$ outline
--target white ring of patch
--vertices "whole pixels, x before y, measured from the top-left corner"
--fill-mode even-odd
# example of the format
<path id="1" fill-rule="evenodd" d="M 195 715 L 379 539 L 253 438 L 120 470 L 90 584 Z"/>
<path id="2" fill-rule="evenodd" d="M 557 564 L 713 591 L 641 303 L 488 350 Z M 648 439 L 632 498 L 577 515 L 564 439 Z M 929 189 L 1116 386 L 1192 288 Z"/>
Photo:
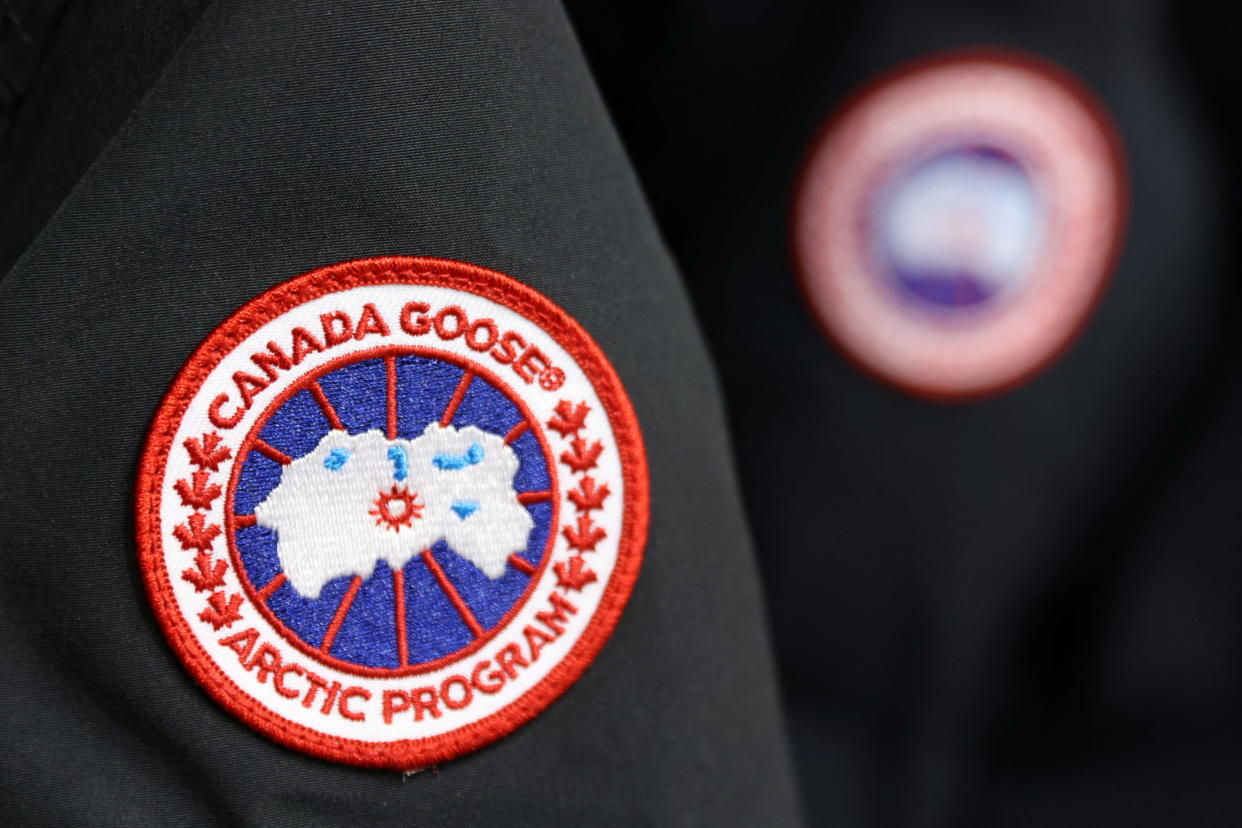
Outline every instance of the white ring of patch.
<path id="1" fill-rule="evenodd" d="M 266 322 L 224 357 L 200 386 L 179 425 L 162 478 L 160 514 L 161 560 L 179 610 L 200 647 L 239 689 L 274 714 L 323 734 L 378 744 L 445 735 L 498 712 L 543 681 L 568 655 L 597 612 L 615 568 L 621 539 L 626 490 L 616 438 L 593 385 L 567 351 L 535 323 L 489 298 L 449 288 L 411 285 L 359 286 L 313 299 Z M 474 664 L 489 659 L 495 668 L 495 652 L 512 641 L 526 647 L 520 633 L 527 624 L 546 629 L 534 616 L 547 610 L 557 581 L 553 564 L 568 561 L 572 551 L 562 530 L 567 504 L 561 503 L 561 523 L 550 528 L 554 539 L 546 562 L 518 612 L 481 648 L 432 671 L 403 676 L 375 677 L 343 671 L 294 649 L 247 598 L 241 603 L 241 619 L 220 632 L 198 618 L 206 598 L 179 574 L 193 563 L 194 553 L 182 548 L 173 531 L 190 513 L 175 492 L 174 484 L 198 471 L 182 448 L 185 440 L 218 430 L 210 421 L 207 408 L 218 394 L 227 393 L 235 404 L 234 371 L 258 373 L 249 355 L 266 350 L 269 341 L 287 344 L 295 326 L 321 333 L 320 315 L 342 309 L 357 321 L 366 303 L 373 303 L 391 330 L 390 336 L 371 335 L 312 353 L 255 396 L 254 402 L 240 422 L 222 435 L 233 456 L 221 465 L 216 480 L 230 480 L 240 444 L 272 400 L 306 375 L 342 356 L 379 347 L 405 345 L 439 349 L 500 375 L 523 400 L 538 423 L 546 424 L 560 399 L 585 402 L 592 409 L 578 435 L 605 446 L 590 474 L 612 492 L 600 509 L 591 513 L 593 523 L 607 533 L 587 561 L 599 580 L 566 596 L 578 609 L 564 625 L 564 633 L 543 647 L 537 659 L 492 695 L 475 691 L 470 706 L 455 711 L 440 703 L 441 716 L 416 722 L 409 710 L 397 715 L 391 724 L 384 724 L 381 709 L 383 690 L 436 687 L 452 675 L 470 677 Z M 426 302 L 435 311 L 451 304 L 463 308 L 470 320 L 491 317 L 501 330 L 514 330 L 549 357 L 550 363 L 564 372 L 564 385 L 549 392 L 536 381 L 528 385 L 466 344 L 464 335 L 446 341 L 432 331 L 417 337 L 404 332 L 398 323 L 403 306 L 410 301 Z M 220 639 L 251 627 L 259 631 L 261 642 L 275 645 L 292 660 L 310 668 L 329 682 L 369 689 L 371 699 L 354 698 L 350 708 L 365 713 L 365 721 L 350 721 L 336 712 L 321 714 L 322 694 L 310 707 L 276 692 L 271 676 L 259 683 L 256 669 L 246 670 L 234 651 L 220 644 Z M 205 514 L 207 522 L 225 526 L 225 497 L 217 497 Z M 223 590 L 246 595 L 230 556 Z M 306 680 L 296 675 L 288 679 L 302 690 Z M 560 468 L 558 476 L 568 482 L 568 469 Z M 553 441 L 554 460 L 560 445 Z M 563 498 L 567 485 L 556 492 Z"/>
<path id="2" fill-rule="evenodd" d="M 869 91 L 845 111 L 813 146 L 802 176 L 794 209 L 793 246 L 807 300 L 832 337 L 862 365 L 899 386 L 930 395 L 972 395 L 1002 387 L 1035 371 L 1071 339 L 1098 297 L 1119 237 L 1124 211 L 1120 164 L 1108 127 L 1078 93 L 1046 72 L 1007 60 L 967 57 L 945 60 L 907 72 Z M 885 176 L 933 147 L 989 144 L 1019 158 L 1042 207 L 1042 243 L 1016 288 L 970 312 L 926 313 L 896 294 L 874 262 L 863 218 Z"/>

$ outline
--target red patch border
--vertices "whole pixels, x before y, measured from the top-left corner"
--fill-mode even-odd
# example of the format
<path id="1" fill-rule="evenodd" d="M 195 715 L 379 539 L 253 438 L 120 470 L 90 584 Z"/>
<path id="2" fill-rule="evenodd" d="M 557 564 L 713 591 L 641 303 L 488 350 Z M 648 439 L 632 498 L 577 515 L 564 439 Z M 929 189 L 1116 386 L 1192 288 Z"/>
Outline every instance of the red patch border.
<path id="1" fill-rule="evenodd" d="M 943 404 L 970 403 L 996 397 L 1025 385 L 1057 361 L 1073 346 L 1093 317 L 1111 281 L 1121 255 L 1130 215 L 1128 162 L 1119 129 L 1106 106 L 1075 74 L 1053 61 L 1022 50 L 993 46 L 976 46 L 951 49 L 906 60 L 868 80 L 848 95 L 819 127 L 808 142 L 796 175 L 788 222 L 788 248 L 798 294 L 819 331 L 844 359 L 867 377 L 924 401 Z M 1023 70 L 1047 79 L 1078 103 L 1096 125 L 1106 147 L 1114 182 L 1115 220 L 1110 247 L 1104 254 L 1092 296 L 1079 312 L 1079 318 L 1056 345 L 1015 374 L 988 384 L 957 390 L 943 385 L 922 385 L 902 379 L 869 362 L 837 334 L 819 310 L 809 283 L 812 278 L 798 242 L 799 218 L 810 171 L 819 153 L 839 127 L 850 119 L 875 94 L 929 70 L 970 64 L 987 64 Z"/>
<path id="2" fill-rule="evenodd" d="M 313 270 L 281 284 L 245 303 L 207 337 L 181 369 L 159 406 L 145 443 L 136 486 L 135 516 L 139 566 L 156 617 L 169 642 L 196 681 L 225 708 L 274 741 L 326 760 L 368 767 L 410 771 L 470 753 L 506 735 L 539 714 L 575 682 L 604 646 L 630 597 L 641 566 L 649 519 L 648 469 L 636 415 L 618 376 L 595 341 L 573 318 L 539 292 L 499 272 L 447 259 L 393 256 L 353 260 Z M 587 627 L 568 654 L 540 682 L 497 712 L 448 733 L 417 739 L 375 742 L 331 736 L 279 716 L 237 686 L 201 647 L 177 605 L 163 557 L 159 514 L 164 471 L 176 432 L 191 401 L 214 368 L 253 332 L 280 314 L 322 296 L 356 287 L 388 284 L 424 285 L 461 290 L 501 303 L 538 326 L 571 355 L 592 385 L 609 420 L 619 451 L 626 496 L 616 565 Z"/>

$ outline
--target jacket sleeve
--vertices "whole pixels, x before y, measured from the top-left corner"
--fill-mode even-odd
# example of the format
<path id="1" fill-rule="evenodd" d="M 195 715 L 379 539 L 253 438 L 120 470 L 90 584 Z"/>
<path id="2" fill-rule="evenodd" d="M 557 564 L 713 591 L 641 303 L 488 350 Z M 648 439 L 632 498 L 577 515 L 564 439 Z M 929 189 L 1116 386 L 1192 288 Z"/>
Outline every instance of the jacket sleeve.
<path id="1" fill-rule="evenodd" d="M 221 2 L 211 3 L 0 284 L 0 587 L 3 765 L 0 807 L 17 824 L 497 824 L 791 824 L 796 816 L 758 587 L 713 373 L 689 306 L 559 4 L 551 2 Z M 230 717 L 197 688 L 169 649 L 148 606 L 135 561 L 131 502 L 136 466 L 150 418 L 178 368 L 218 322 L 268 287 L 313 268 L 354 258 L 398 254 L 456 258 L 512 274 L 560 305 L 593 336 L 616 368 L 636 408 L 650 463 L 652 517 L 642 576 L 611 640 L 580 681 L 534 721 L 485 749 L 409 778 L 328 763 L 281 748 Z"/>

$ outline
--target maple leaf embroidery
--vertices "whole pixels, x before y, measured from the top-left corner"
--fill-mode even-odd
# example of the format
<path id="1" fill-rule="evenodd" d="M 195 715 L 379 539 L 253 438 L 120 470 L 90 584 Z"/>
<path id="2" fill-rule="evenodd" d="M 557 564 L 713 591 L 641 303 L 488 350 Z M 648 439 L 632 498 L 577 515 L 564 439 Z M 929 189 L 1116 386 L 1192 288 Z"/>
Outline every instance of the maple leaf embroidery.
<path id="1" fill-rule="evenodd" d="M 188 438 L 183 444 L 189 454 L 191 463 L 198 466 L 202 469 L 218 470 L 219 464 L 232 456 L 231 450 L 226 446 L 221 446 L 222 439 L 215 431 L 203 434 L 201 438 Z"/>
<path id="2" fill-rule="evenodd" d="M 559 587 L 580 591 L 584 586 L 597 580 L 597 574 L 585 567 L 583 559 L 579 554 L 569 558 L 568 564 L 561 562 L 554 563 L 554 569 Z"/>
<path id="3" fill-rule="evenodd" d="M 184 479 L 177 480 L 174 487 L 181 498 L 182 504 L 197 509 L 209 509 L 211 502 L 221 494 L 221 487 L 215 483 L 208 484 L 210 473 L 204 470 L 193 472 L 192 483 Z"/>
<path id="4" fill-rule="evenodd" d="M 583 514 L 578 517 L 576 527 L 568 526 L 564 527 L 563 532 L 568 541 L 570 546 L 584 552 L 594 550 L 598 543 L 606 537 L 606 533 L 604 529 L 594 526 L 588 514 Z"/>
<path id="5" fill-rule="evenodd" d="M 173 534 L 181 544 L 183 549 L 197 549 L 201 551 L 211 550 L 212 542 L 222 531 L 217 524 L 206 524 L 204 515 L 197 512 L 190 515 L 186 524 L 180 524 L 174 527 Z"/>
<path id="6" fill-rule="evenodd" d="M 196 566 L 183 570 L 182 579 L 194 585 L 196 592 L 210 590 L 224 585 L 224 574 L 228 568 L 225 560 L 218 560 L 213 563 L 211 553 L 201 551 L 196 555 L 195 562 Z"/>
<path id="7" fill-rule="evenodd" d="M 561 433 L 562 437 L 569 437 L 583 427 L 587 415 L 591 408 L 584 403 L 578 403 L 576 407 L 568 400 L 561 400 L 554 409 L 555 413 L 553 417 L 547 421 L 548 427 Z"/>
<path id="8" fill-rule="evenodd" d="M 567 465 L 575 472 L 584 472 L 594 467 L 603 449 L 602 442 L 596 441 L 588 447 L 586 440 L 580 437 L 575 437 L 571 442 L 571 450 L 563 452 L 560 456 L 560 460 Z"/>
<path id="9" fill-rule="evenodd" d="M 595 480 L 589 475 L 583 477 L 577 489 L 568 492 L 567 497 L 575 505 L 578 512 L 587 512 L 597 509 L 601 509 L 605 500 L 610 493 L 609 487 L 605 484 L 597 486 Z"/>
<path id="10" fill-rule="evenodd" d="M 199 619 L 211 624 L 216 631 L 241 619 L 241 615 L 237 610 L 241 606 L 242 598 L 240 594 L 235 594 L 230 597 L 222 590 L 213 593 L 208 598 L 208 607 L 199 613 Z"/>

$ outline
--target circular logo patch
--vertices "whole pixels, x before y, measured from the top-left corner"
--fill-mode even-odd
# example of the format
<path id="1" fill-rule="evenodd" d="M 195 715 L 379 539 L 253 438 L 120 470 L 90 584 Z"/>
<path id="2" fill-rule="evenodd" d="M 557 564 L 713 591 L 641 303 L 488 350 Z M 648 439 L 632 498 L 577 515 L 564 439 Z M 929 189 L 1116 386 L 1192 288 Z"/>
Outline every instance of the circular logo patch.
<path id="1" fill-rule="evenodd" d="M 806 299 L 831 336 L 864 369 L 917 394 L 933 397 L 971 397 L 999 390 L 1029 377 L 1064 348 L 1084 322 L 1100 294 L 1119 243 L 1124 217 L 1124 175 L 1117 139 L 1102 112 L 1077 83 L 1058 70 L 1026 58 L 965 54 L 923 62 L 882 79 L 849 102 L 813 145 L 796 194 L 793 233 L 794 253 Z"/>
<path id="2" fill-rule="evenodd" d="M 330 760 L 409 771 L 459 755 L 503 736 L 541 711 L 576 679 L 600 650 L 628 599 L 641 562 L 648 512 L 646 461 L 633 410 L 610 364 L 581 327 L 545 297 L 504 275 L 461 263 L 437 259 L 387 258 L 347 262 L 298 277 L 249 302 L 208 337 L 176 378 L 154 421 L 141 465 L 136 510 L 141 566 L 155 612 L 175 650 L 198 681 L 227 709 L 279 742 Z"/>

